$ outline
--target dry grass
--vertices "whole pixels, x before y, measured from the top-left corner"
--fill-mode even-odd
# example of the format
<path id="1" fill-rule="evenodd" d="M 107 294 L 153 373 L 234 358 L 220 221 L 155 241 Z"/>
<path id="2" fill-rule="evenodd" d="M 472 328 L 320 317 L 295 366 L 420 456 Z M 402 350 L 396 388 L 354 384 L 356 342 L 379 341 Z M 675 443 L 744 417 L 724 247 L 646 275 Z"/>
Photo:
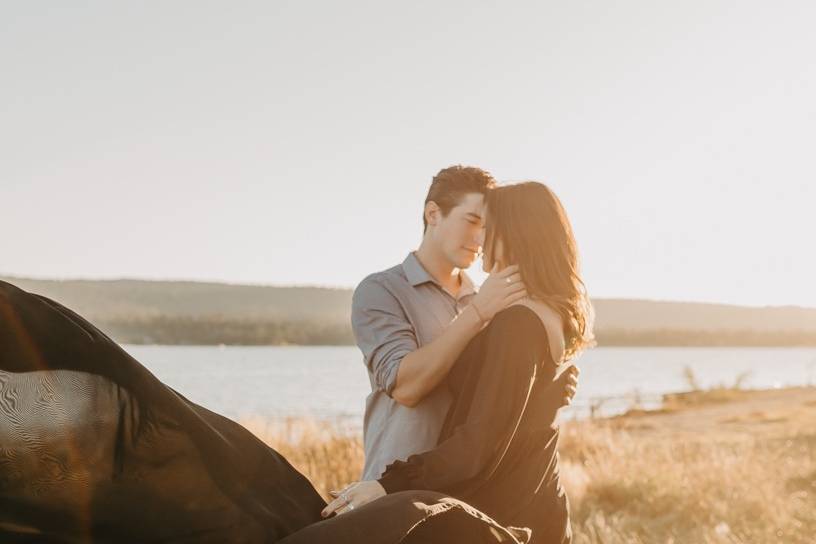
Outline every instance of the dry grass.
<path id="1" fill-rule="evenodd" d="M 307 476 L 324 498 L 329 499 L 328 491 L 340 489 L 350 482 L 359 480 L 362 472 L 364 456 L 361 436 L 337 429 L 340 425 L 332 422 L 307 419 L 288 419 L 277 421 L 269 421 L 261 419 L 241 420 L 241 424 L 270 446 L 282 454 L 294 467 Z"/>
<path id="2" fill-rule="evenodd" d="M 759 425 L 757 432 L 721 433 L 711 421 L 697 435 L 671 431 L 671 412 L 645 424 L 640 416 L 625 424 L 625 419 L 571 422 L 562 426 L 562 478 L 572 504 L 572 520 L 577 543 L 603 544 L 644 543 L 812 543 L 816 534 L 816 425 L 798 422 L 772 432 Z M 247 427 L 289 459 L 323 494 L 358 478 L 361 470 L 363 454 L 359 436 L 335 432 L 333 424 L 291 419 L 274 425 L 261 421 L 244 421 Z"/>
<path id="3" fill-rule="evenodd" d="M 679 434 L 674 441 L 663 433 L 651 439 L 644 431 L 630 432 L 602 422 L 571 424 L 566 428 L 561 449 L 564 468 L 564 483 L 573 505 L 573 525 L 581 543 L 727 543 L 760 542 L 812 543 L 816 530 L 816 432 L 796 432 L 788 436 L 764 440 L 752 436 L 721 438 L 710 432 L 693 439 Z"/>

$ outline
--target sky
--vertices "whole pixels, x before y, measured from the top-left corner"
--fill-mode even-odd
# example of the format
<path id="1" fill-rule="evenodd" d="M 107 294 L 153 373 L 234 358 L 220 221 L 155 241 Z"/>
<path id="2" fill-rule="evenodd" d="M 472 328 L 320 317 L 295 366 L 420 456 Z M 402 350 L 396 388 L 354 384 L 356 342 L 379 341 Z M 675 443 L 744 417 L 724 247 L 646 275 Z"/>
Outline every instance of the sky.
<path id="1" fill-rule="evenodd" d="M 369 273 L 395 265 L 420 243 L 422 202 L 435 172 L 456 163 L 480 166 L 504 182 L 533 179 L 546 183 L 560 196 L 574 227 L 590 296 L 771 305 L 816 306 L 814 235 L 816 231 L 816 65 L 815 4 L 809 1 L 431 2 L 0 2 L 0 274 L 42 278 L 115 278 L 184 279 L 277 285 L 353 286 Z"/>

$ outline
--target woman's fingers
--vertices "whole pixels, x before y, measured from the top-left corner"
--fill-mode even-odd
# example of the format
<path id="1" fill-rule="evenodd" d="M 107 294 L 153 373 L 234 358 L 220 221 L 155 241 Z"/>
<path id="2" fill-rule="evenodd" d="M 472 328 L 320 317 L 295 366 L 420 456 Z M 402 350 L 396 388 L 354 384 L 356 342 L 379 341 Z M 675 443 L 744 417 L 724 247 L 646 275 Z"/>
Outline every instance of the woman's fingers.
<path id="1" fill-rule="evenodd" d="M 335 491 L 333 490 L 329 492 L 332 497 L 336 498 L 328 504 L 321 513 L 322 518 L 328 517 L 333 514 L 337 514 L 339 515 L 351 510 L 350 506 L 353 502 L 354 505 L 359 505 L 360 501 L 355 498 L 355 489 L 359 486 L 360 482 L 355 482 L 346 486 L 340 491 Z"/>
<path id="2" fill-rule="evenodd" d="M 332 490 L 329 492 L 331 495 L 336 497 L 349 492 L 356 484 L 356 482 L 353 482 L 343 487 L 340 491 Z"/>
<path id="3" fill-rule="evenodd" d="M 321 512 L 321 516 L 325 518 L 336 512 L 346 506 L 347 502 L 345 496 L 338 496 L 325 507 Z"/>
<path id="4" fill-rule="evenodd" d="M 519 273 L 515 273 L 505 278 L 505 281 L 509 284 L 513 284 L 522 282 L 522 278 L 520 274 Z"/>
<path id="5" fill-rule="evenodd" d="M 506 306 L 508 306 L 520 300 L 521 300 L 527 296 L 527 290 L 524 288 L 520 289 L 511 293 L 505 298 L 505 302 Z"/>
<path id="6" fill-rule="evenodd" d="M 567 385 L 565 388 L 565 395 L 563 398 L 563 405 L 566 406 L 571 404 L 574 397 L 577 391 L 576 387 L 572 385 Z"/>
<path id="7" fill-rule="evenodd" d="M 325 518 L 330 516 L 340 505 L 335 499 L 326 506 L 321 512 L 321 517 Z"/>
<path id="8" fill-rule="evenodd" d="M 520 266 L 516 265 L 511 265 L 498 272 L 498 277 L 505 278 L 514 274 L 518 272 Z"/>
<path id="9" fill-rule="evenodd" d="M 351 509 L 349 504 L 346 504 L 337 509 L 335 513 L 338 515 L 341 515 L 347 512 Z"/>
<path id="10" fill-rule="evenodd" d="M 516 282 L 518 283 L 509 284 L 507 289 L 509 293 L 514 293 L 520 290 L 525 290 L 526 288 L 525 284 L 521 282 Z"/>

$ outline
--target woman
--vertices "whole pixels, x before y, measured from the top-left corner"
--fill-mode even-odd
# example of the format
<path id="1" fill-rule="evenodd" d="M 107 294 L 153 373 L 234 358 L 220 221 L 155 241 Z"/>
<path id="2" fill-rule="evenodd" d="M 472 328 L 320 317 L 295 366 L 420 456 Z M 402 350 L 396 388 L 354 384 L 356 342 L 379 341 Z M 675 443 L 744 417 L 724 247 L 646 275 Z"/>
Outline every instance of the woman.
<path id="1" fill-rule="evenodd" d="M 565 543 L 571 541 L 567 498 L 560 483 L 557 451 L 558 429 L 543 412 L 548 404 L 543 392 L 558 374 L 559 367 L 591 343 L 591 307 L 579 273 L 577 248 L 569 221 L 558 198 L 544 184 L 529 182 L 496 188 L 487 197 L 487 226 L 484 261 L 486 271 L 496 263 L 501 267 L 517 264 L 530 297 L 500 313 L 466 348 L 448 377 L 454 399 L 435 449 L 391 464 L 378 481 L 351 484 L 324 510 L 324 514 L 358 507 L 384 495 L 411 489 L 424 489 L 443 492 L 471 504 L 503 525 L 531 528 L 533 543 Z"/>

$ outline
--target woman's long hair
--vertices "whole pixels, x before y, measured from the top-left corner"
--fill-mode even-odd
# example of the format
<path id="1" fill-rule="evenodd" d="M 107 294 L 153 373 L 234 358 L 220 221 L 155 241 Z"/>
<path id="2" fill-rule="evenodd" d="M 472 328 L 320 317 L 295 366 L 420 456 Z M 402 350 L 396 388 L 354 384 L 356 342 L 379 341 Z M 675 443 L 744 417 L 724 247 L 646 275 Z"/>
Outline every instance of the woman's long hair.
<path id="1" fill-rule="evenodd" d="M 487 193 L 488 221 L 485 244 L 485 259 L 494 264 L 497 242 L 501 243 L 503 264 L 517 264 L 530 297 L 544 302 L 561 315 L 565 340 L 564 360 L 569 360 L 585 348 L 594 344 L 592 307 L 579 271 L 578 251 L 571 226 L 560 200 L 545 184 L 529 181 L 521 183 L 497 187 Z"/>

